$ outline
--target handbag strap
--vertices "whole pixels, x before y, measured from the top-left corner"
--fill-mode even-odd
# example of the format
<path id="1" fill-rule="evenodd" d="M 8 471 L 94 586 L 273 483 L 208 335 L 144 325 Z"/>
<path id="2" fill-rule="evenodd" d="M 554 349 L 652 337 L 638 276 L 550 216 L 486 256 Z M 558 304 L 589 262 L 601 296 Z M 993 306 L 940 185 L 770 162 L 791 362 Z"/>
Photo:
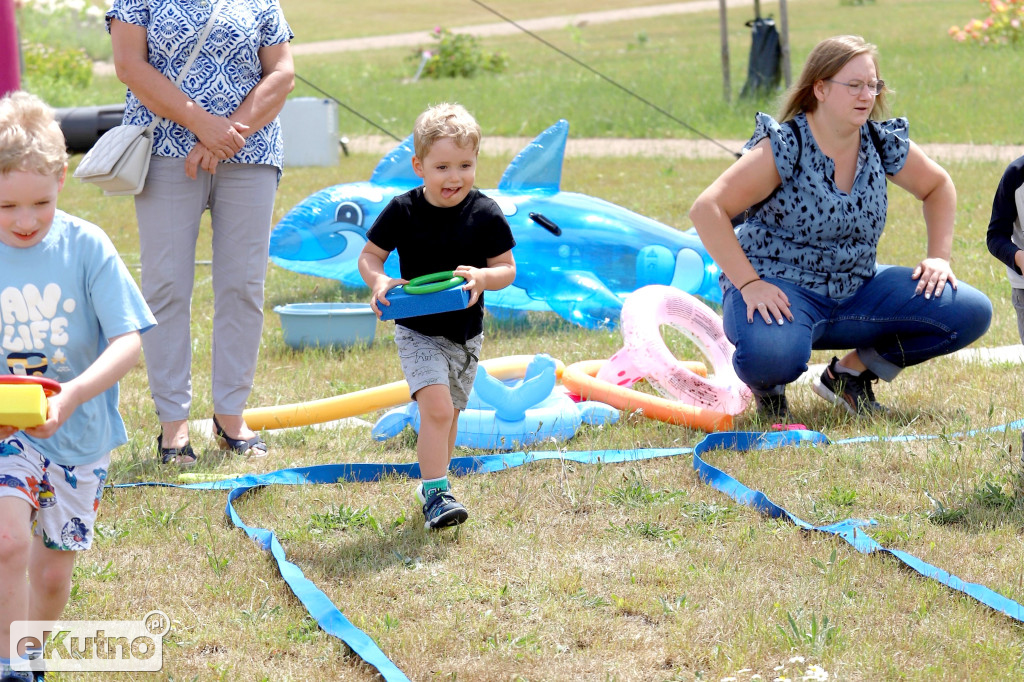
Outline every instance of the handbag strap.
<path id="1" fill-rule="evenodd" d="M 212 30 L 215 20 L 225 2 L 217 0 L 215 4 L 213 11 L 210 17 L 199 36 L 197 42 L 184 66 L 178 75 L 175 81 L 175 85 L 180 88 L 181 84 L 193 65 L 197 57 L 202 46 Z"/>
<path id="2" fill-rule="evenodd" d="M 215 0 L 214 8 L 210 17 L 203 28 L 199 36 L 196 44 L 192 50 L 187 60 L 174 82 L 176 87 L 180 88 L 185 77 L 189 72 L 196 60 L 202 46 L 211 32 L 216 18 L 219 14 L 225 2 L 222 0 Z M 153 121 L 147 126 L 147 130 L 152 132 L 162 117 L 154 116 Z"/>

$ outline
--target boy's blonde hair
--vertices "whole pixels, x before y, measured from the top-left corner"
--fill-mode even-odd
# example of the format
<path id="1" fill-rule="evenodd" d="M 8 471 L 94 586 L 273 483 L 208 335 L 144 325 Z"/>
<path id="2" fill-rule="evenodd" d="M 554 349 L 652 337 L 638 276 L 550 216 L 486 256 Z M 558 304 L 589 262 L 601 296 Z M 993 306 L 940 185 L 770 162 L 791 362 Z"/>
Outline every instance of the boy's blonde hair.
<path id="1" fill-rule="evenodd" d="M 25 171 L 54 176 L 61 176 L 68 158 L 65 138 L 55 118 L 53 109 L 35 95 L 22 91 L 14 91 L 0 98 L 0 173 L 5 175 L 13 171 Z"/>
<path id="2" fill-rule="evenodd" d="M 778 120 L 783 122 L 794 117 L 801 112 L 813 112 L 819 104 L 814 94 L 814 86 L 817 81 L 829 79 L 834 76 L 852 59 L 863 54 L 869 55 L 873 62 L 876 70 L 876 78 L 882 78 L 879 66 L 879 55 L 877 47 L 860 36 L 852 35 L 840 35 L 823 40 L 815 46 L 806 61 L 799 79 L 787 93 Z M 874 98 L 874 102 L 870 117 L 876 120 L 885 118 L 888 108 L 886 97 L 887 88 L 883 88 L 882 92 Z"/>
<path id="3" fill-rule="evenodd" d="M 428 154 L 434 143 L 443 138 L 450 138 L 460 147 L 472 147 L 475 153 L 479 153 L 481 129 L 474 117 L 460 104 L 442 103 L 429 108 L 416 119 L 413 133 L 415 155 L 421 160 Z"/>

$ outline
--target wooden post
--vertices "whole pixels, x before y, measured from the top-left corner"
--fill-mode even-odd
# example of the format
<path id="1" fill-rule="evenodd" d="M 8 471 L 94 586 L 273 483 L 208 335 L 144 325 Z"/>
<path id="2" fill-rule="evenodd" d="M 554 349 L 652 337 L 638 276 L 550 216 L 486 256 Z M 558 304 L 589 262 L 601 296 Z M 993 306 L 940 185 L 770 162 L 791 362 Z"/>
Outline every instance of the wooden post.
<path id="1" fill-rule="evenodd" d="M 731 86 L 729 56 L 727 24 L 726 9 L 726 0 L 719 0 L 720 30 L 721 55 L 723 78 L 723 93 L 725 102 L 731 101 Z"/>

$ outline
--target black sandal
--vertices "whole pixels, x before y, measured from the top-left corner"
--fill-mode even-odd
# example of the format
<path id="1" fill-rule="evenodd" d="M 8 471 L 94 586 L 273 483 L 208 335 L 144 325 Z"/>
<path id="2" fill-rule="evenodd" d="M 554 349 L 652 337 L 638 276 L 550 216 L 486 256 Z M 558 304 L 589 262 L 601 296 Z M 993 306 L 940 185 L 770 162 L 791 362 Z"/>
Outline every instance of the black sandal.
<path id="1" fill-rule="evenodd" d="M 222 450 L 229 450 L 236 454 L 246 456 L 253 459 L 265 457 L 268 452 L 268 447 L 265 442 L 258 434 L 247 440 L 233 438 L 227 435 L 214 415 L 213 420 L 214 429 L 219 441 L 220 446 Z"/>
<path id="2" fill-rule="evenodd" d="M 198 457 L 193 450 L 189 442 L 179 448 L 164 448 L 162 445 L 162 439 L 163 433 L 161 432 L 156 439 L 158 454 L 163 465 L 174 464 L 182 468 L 189 468 L 195 465 L 198 461 Z"/>

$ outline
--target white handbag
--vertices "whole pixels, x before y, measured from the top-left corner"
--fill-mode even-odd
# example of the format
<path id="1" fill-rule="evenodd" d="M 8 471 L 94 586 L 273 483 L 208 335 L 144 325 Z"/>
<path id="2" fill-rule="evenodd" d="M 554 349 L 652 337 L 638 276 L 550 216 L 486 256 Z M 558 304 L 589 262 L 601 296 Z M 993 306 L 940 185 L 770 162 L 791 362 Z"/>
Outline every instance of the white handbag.
<path id="1" fill-rule="evenodd" d="M 74 172 L 74 176 L 84 182 L 98 185 L 107 196 L 138 194 L 143 189 L 150 164 L 154 129 L 161 118 L 156 117 L 148 126 L 132 125 L 122 125 L 112 128 L 103 134 L 86 154 Z M 174 82 L 178 88 L 192 66 L 202 46 L 210 32 L 223 3 L 218 1 L 187 61 Z"/>
<path id="2" fill-rule="evenodd" d="M 83 158 L 73 176 L 85 182 L 95 184 L 103 190 L 105 195 L 134 195 L 142 191 L 150 164 L 154 123 L 149 126 L 122 125 L 112 128 L 102 135 Z"/>

